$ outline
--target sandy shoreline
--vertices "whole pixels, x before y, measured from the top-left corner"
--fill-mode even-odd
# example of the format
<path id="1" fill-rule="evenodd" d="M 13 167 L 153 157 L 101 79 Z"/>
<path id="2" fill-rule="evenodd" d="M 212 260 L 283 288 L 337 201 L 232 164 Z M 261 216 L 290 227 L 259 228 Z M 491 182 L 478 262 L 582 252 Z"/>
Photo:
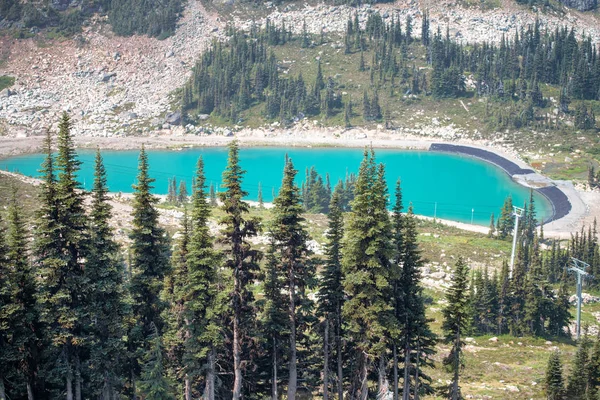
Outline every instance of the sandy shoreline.
<path id="1" fill-rule="evenodd" d="M 137 150 L 143 145 L 148 149 L 175 149 L 211 146 L 224 146 L 236 138 L 243 147 L 258 146 L 297 147 L 346 147 L 363 148 L 368 145 L 377 148 L 392 148 L 412 150 L 428 150 L 432 143 L 446 143 L 470 146 L 492 152 L 516 164 L 522 168 L 531 168 L 511 148 L 487 141 L 466 139 L 448 140 L 438 136 L 421 136 L 384 130 L 372 131 L 357 129 L 346 130 L 329 128 L 322 128 L 311 130 L 290 130 L 278 131 L 245 129 L 230 137 L 215 135 L 207 136 L 160 134 L 142 137 L 99 137 L 75 136 L 74 140 L 77 148 L 97 148 L 108 150 Z M 513 179 L 524 186 L 535 187 L 542 181 L 542 185 L 556 185 L 566 194 L 571 204 L 571 210 L 566 216 L 544 226 L 545 237 L 569 238 L 571 233 L 580 230 L 584 224 L 590 224 L 597 215 L 600 204 L 600 194 L 593 192 L 582 192 L 573 187 L 572 183 L 560 181 L 556 182 L 535 173 L 536 176 L 514 176 Z M 0 159 L 22 154 L 41 152 L 43 144 L 43 136 L 35 136 L 26 138 L 0 137 Z M 442 223 L 463 229 L 482 233 L 487 232 L 488 227 L 438 219 Z"/>

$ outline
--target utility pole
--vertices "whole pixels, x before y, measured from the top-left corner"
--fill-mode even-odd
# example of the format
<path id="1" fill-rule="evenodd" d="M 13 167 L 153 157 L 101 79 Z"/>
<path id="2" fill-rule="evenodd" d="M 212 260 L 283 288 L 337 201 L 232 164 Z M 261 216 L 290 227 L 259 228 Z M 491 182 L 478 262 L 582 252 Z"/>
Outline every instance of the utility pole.
<path id="1" fill-rule="evenodd" d="M 516 247 L 518 232 L 518 226 L 519 218 L 524 214 L 524 208 L 513 206 L 513 211 L 512 215 L 515 216 L 515 222 L 513 235 L 513 239 L 510 268 L 509 278 L 512 278 L 513 274 L 514 266 L 514 262 Z"/>
<path id="2" fill-rule="evenodd" d="M 575 258 L 571 257 L 571 266 L 568 270 L 577 273 L 577 335 L 576 337 L 578 341 L 580 339 L 581 323 L 581 316 L 582 294 L 582 277 L 589 275 L 585 270 L 589 267 L 589 264 Z"/>

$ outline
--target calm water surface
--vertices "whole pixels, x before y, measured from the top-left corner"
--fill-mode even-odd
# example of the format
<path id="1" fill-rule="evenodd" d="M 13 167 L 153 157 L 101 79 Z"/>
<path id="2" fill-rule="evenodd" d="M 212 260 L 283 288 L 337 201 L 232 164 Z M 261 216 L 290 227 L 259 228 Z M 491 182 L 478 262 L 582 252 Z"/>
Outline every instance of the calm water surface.
<path id="1" fill-rule="evenodd" d="M 402 181 L 404 208 L 411 202 L 416 213 L 429 216 L 460 221 L 488 225 L 491 213 L 497 217 L 506 196 L 511 194 L 515 205 L 522 205 L 529 197 L 529 190 L 513 182 L 507 174 L 491 164 L 471 158 L 436 152 L 377 149 L 376 154 L 377 161 L 385 164 L 388 183 L 392 194 L 394 185 L 399 177 Z M 314 166 L 323 177 L 329 173 L 332 186 L 349 173 L 356 173 L 363 156 L 363 149 L 339 148 L 254 148 L 240 148 L 241 165 L 247 172 L 244 178 L 243 188 L 249 192 L 248 200 L 256 200 L 259 182 L 262 186 L 264 201 L 271 201 L 273 193 L 277 191 L 281 183 L 284 160 L 286 152 L 300 172 L 297 176 L 298 185 L 305 177 L 305 169 Z M 227 148 L 203 148 L 178 151 L 164 150 L 148 150 L 151 177 L 156 179 L 154 193 L 167 194 L 169 178 L 176 177 L 178 182 L 184 180 L 187 184 L 189 193 L 197 159 L 201 154 L 204 158 L 207 181 L 219 185 L 227 160 Z M 103 151 L 103 156 L 107 172 L 109 189 L 114 192 L 131 192 L 137 171 L 139 151 Z M 21 173 L 30 176 L 39 176 L 39 169 L 44 157 L 41 153 L 0 160 L 0 168 Z M 78 152 L 82 165 L 78 178 L 87 189 L 91 188 L 93 180 L 94 151 L 83 150 Z M 536 193 L 534 197 L 539 218 L 548 217 L 550 207 L 544 197 Z"/>

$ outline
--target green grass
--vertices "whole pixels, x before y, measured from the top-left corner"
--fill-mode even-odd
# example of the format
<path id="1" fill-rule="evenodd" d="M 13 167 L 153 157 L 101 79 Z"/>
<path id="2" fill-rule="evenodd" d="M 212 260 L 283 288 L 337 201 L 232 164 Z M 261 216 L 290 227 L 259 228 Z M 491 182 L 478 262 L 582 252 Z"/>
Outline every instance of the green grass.
<path id="1" fill-rule="evenodd" d="M 2 75 L 4 76 L 0 76 L 0 91 L 6 88 L 8 88 L 14 85 L 15 81 L 15 78 L 10 76 Z"/>

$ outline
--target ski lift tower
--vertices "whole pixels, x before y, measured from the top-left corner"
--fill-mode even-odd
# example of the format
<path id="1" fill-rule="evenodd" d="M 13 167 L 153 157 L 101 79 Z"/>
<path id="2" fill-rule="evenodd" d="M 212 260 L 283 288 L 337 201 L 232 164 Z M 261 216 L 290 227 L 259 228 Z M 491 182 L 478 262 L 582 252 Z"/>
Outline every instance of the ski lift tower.
<path id="1" fill-rule="evenodd" d="M 581 323 L 581 316 L 582 294 L 582 277 L 590 275 L 585 271 L 589 266 L 589 264 L 575 258 L 571 257 L 571 266 L 568 270 L 577 273 L 577 337 L 576 335 L 578 341 L 580 339 Z"/>
<path id="2" fill-rule="evenodd" d="M 516 247 L 518 232 L 518 228 L 519 218 L 523 217 L 524 212 L 524 208 L 513 206 L 513 211 L 512 215 L 515 216 L 515 222 L 513 236 L 513 240 L 511 258 L 509 277 L 512 278 L 513 274 L 514 266 L 514 262 Z"/>

